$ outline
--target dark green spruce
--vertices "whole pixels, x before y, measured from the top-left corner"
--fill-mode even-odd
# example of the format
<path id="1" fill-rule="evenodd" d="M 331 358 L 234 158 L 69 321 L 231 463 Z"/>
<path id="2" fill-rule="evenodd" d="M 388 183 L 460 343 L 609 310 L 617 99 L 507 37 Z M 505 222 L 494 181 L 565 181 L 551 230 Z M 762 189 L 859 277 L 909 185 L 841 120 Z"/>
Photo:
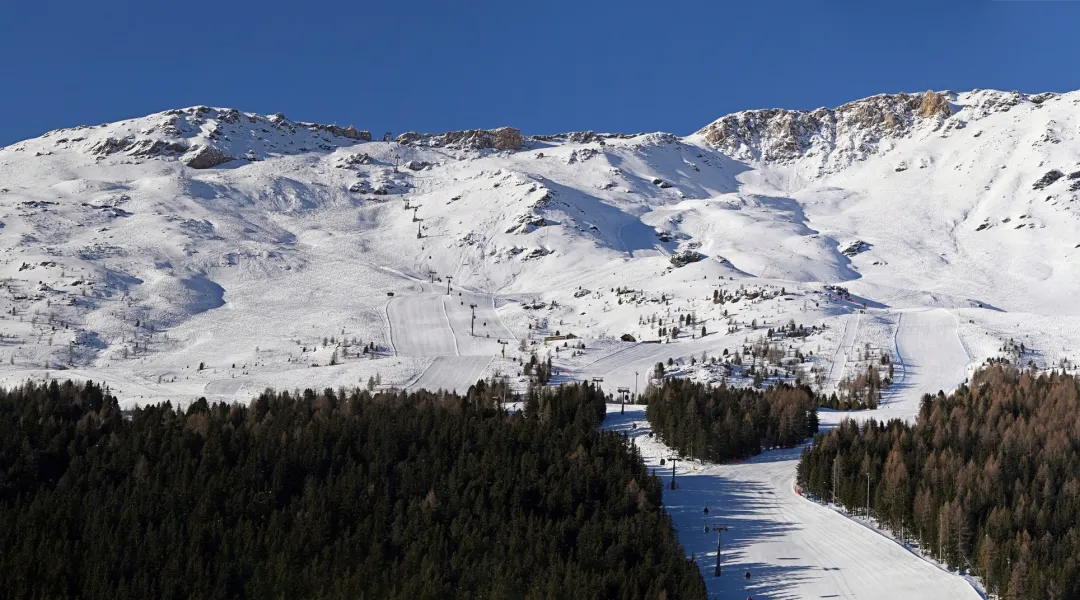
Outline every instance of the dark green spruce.
<path id="1" fill-rule="evenodd" d="M 710 385 L 674 378 L 645 390 L 644 399 L 648 403 L 647 416 L 654 430 L 663 442 L 684 455 L 716 462 L 750 457 L 770 448 L 795 446 L 817 432 L 816 400 L 810 389 L 804 386 L 779 385 L 762 391 L 752 389 Z"/>
<path id="2" fill-rule="evenodd" d="M 7 598 L 477 598 L 539 598 L 702 599 L 706 589 L 695 565 L 686 558 L 661 503 L 661 487 L 623 435 L 597 430 L 604 413 L 603 395 L 585 384 L 534 392 L 525 411 L 509 414 L 496 403 L 507 391 L 479 383 L 465 395 L 352 391 L 265 392 L 245 406 L 197 402 L 183 411 L 168 404 L 122 413 L 115 398 L 96 384 L 53 383 L 0 390 L 0 597 Z"/>

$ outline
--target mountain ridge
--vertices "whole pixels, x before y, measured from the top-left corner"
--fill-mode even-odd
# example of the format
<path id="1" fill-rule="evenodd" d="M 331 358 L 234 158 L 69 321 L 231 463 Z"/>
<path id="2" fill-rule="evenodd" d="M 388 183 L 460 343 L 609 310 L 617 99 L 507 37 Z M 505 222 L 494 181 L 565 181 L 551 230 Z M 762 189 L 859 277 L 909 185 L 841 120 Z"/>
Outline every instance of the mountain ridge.
<path id="1" fill-rule="evenodd" d="M 1079 205 L 1080 127 L 1076 93 L 1030 95 L 980 91 L 878 96 L 819 111 L 746 111 L 721 118 L 690 136 L 581 132 L 528 136 L 512 128 L 392 136 L 390 144 L 363 130 L 206 107 L 173 110 L 101 126 L 62 129 L 0 149 L 0 365 L 0 378 L 58 366 L 121 380 L 147 397 L 194 396 L 247 386 L 279 385 L 295 376 L 319 387 L 364 381 L 376 373 L 401 385 L 416 380 L 434 354 L 395 355 L 387 303 L 404 297 L 427 299 L 447 278 L 493 310 L 517 339 L 571 331 L 607 352 L 619 337 L 672 341 L 655 348 L 674 357 L 735 348 L 763 323 L 833 326 L 839 317 L 865 308 L 887 322 L 892 311 L 936 307 L 952 311 L 976 361 L 996 356 L 1021 323 L 1029 324 L 1044 365 L 1069 357 L 1080 333 L 1072 297 L 1080 291 Z M 329 367 L 334 347 L 321 341 L 343 335 L 383 349 L 382 360 L 342 363 Z M 673 340 L 656 320 L 693 312 L 710 334 L 703 342 L 686 328 Z M 452 323 L 448 341 L 470 325 L 464 297 L 427 324 Z M 801 349 L 824 366 L 833 354 L 816 342 Z M 518 371 L 501 353 L 485 373 Z M 707 301 L 722 291 L 725 297 L 754 297 L 740 306 Z M 472 342 L 465 336 L 447 350 L 451 357 Z M 529 345 L 522 358 L 555 348 Z"/>
<path id="2" fill-rule="evenodd" d="M 921 127 L 939 130 L 949 118 L 969 107 L 985 116 L 1026 102 L 1037 105 L 1069 94 L 1050 93 L 1026 94 L 993 90 L 974 90 L 962 93 L 929 91 L 919 94 L 877 94 L 831 108 L 821 107 L 813 110 L 776 108 L 743 110 L 724 115 L 687 136 L 656 132 L 676 139 L 700 138 L 737 160 L 783 163 L 816 154 L 823 155 L 821 172 L 830 172 L 873 153 L 883 139 L 901 137 Z M 234 109 L 200 105 L 164 111 L 96 126 L 83 125 L 53 130 L 0 148 L 21 151 L 36 140 L 52 139 L 55 146 L 81 150 L 99 157 L 121 152 L 133 158 L 175 157 L 193 168 L 208 168 L 236 160 L 259 160 L 273 153 L 300 153 L 317 149 L 324 151 L 362 141 L 372 141 L 372 132 L 348 126 L 289 120 L 283 113 L 264 115 Z M 587 142 L 640 137 L 646 133 L 601 133 L 586 131 L 524 135 L 516 128 L 504 126 L 492 129 L 470 129 L 431 133 L 408 131 L 393 137 L 388 131 L 381 139 L 405 145 L 471 150 L 520 150 L 523 145 L 552 142 Z M 847 136 L 852 138 L 849 148 L 840 148 L 843 158 L 830 161 L 831 145 Z M 235 125 L 247 126 L 249 136 L 263 144 L 247 139 L 231 140 L 242 128 Z M 108 136 L 93 135 L 102 129 L 110 131 Z M 146 122 L 135 130 L 130 126 Z"/>

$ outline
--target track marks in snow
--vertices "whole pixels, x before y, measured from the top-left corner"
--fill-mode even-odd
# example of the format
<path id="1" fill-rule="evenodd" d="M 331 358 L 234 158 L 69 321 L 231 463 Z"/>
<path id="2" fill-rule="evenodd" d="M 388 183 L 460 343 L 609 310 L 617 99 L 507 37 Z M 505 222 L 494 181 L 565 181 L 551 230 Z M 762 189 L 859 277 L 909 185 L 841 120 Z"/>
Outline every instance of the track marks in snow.
<path id="1" fill-rule="evenodd" d="M 454 289 L 449 296 L 432 284 L 415 283 L 420 293 L 396 297 L 386 304 L 391 341 L 400 356 L 431 356 L 436 358 L 422 374 L 408 385 L 409 389 L 448 390 L 463 393 L 480 378 L 495 355 L 502 350 L 499 340 L 508 342 L 516 339 L 497 316 L 492 295 Z M 475 328 L 473 321 L 473 304 L 475 307 Z"/>
<path id="2" fill-rule="evenodd" d="M 845 329 L 844 336 L 841 343 L 833 355 L 827 385 L 825 389 L 826 394 L 836 390 L 837 386 L 843 377 L 843 372 L 846 366 L 846 357 L 853 349 L 860 319 L 860 315 L 856 312 L 845 319 Z"/>
<path id="3" fill-rule="evenodd" d="M 408 385 L 409 389 L 426 389 L 430 391 L 442 390 L 451 391 L 463 394 L 480 379 L 492 358 L 485 356 L 449 356 L 436 358 L 417 380 Z"/>
<path id="4" fill-rule="evenodd" d="M 665 489 L 663 502 L 674 522 L 681 544 L 697 561 L 711 597 L 799 598 L 898 599 L 975 599 L 980 597 L 966 581 L 929 563 L 889 539 L 829 509 L 799 497 L 792 489 L 800 449 L 770 451 L 739 464 L 719 465 L 679 462 L 676 469 L 677 491 Z M 619 405 L 609 405 L 604 427 L 626 433 L 638 447 L 646 464 L 668 483 L 671 472 L 670 463 L 660 468 L 658 459 L 672 455 L 672 450 L 648 435 L 650 429 L 642 406 L 626 406 L 626 414 L 619 414 Z M 708 524 L 729 526 L 723 537 L 723 575 L 718 578 L 713 575 L 716 560 L 716 534 L 703 532 L 703 507 L 710 507 Z M 753 574 L 749 582 L 743 578 L 747 568 Z"/>
<path id="5" fill-rule="evenodd" d="M 834 426 L 847 417 L 861 421 L 871 418 L 885 421 L 896 418 L 911 421 L 917 417 L 922 396 L 940 391 L 948 393 L 964 382 L 970 357 L 959 339 L 957 321 L 951 313 L 943 309 L 921 309 L 901 312 L 893 343 L 904 375 L 885 391 L 882 404 L 878 409 L 862 411 L 841 411 L 819 410 L 819 418 L 822 426 Z"/>

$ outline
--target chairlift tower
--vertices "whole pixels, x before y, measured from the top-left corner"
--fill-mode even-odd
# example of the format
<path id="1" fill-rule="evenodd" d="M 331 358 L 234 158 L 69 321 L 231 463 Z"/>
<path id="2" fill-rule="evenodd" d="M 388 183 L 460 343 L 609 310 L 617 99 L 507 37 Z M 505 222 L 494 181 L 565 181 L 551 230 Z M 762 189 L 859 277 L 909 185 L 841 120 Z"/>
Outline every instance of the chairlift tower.
<path id="1" fill-rule="evenodd" d="M 476 318 L 475 313 L 476 304 L 469 304 L 472 311 L 471 320 L 471 335 L 475 338 L 475 322 Z"/>
<path id="2" fill-rule="evenodd" d="M 672 473 L 670 487 L 672 490 L 676 489 L 676 483 L 675 479 L 676 475 L 676 464 L 682 459 L 678 456 L 667 457 L 672 464 Z"/>
<path id="3" fill-rule="evenodd" d="M 716 564 L 714 572 L 714 576 L 717 577 L 721 576 L 722 570 L 721 571 L 722 557 L 722 532 L 730 530 L 727 526 L 721 525 L 711 527 L 711 530 L 717 532 L 718 537 L 717 546 L 717 551 Z"/>

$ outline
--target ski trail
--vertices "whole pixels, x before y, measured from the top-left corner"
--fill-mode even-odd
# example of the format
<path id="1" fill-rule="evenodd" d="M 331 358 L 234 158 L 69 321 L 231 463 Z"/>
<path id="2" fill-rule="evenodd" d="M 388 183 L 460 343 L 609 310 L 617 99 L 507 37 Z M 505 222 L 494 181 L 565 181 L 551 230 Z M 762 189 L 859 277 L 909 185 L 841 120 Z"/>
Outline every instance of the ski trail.
<path id="1" fill-rule="evenodd" d="M 804 499 L 793 491 L 794 475 L 801 448 L 769 451 L 738 464 L 718 465 L 694 461 L 678 462 L 676 474 L 677 490 L 664 490 L 665 511 L 671 516 L 680 541 L 688 555 L 696 558 L 710 598 L 834 598 L 888 600 L 915 598 L 930 600 L 973 600 L 981 597 L 967 581 L 926 561 L 890 539 L 830 509 Z M 669 463 L 661 468 L 659 460 L 675 452 L 652 436 L 642 405 L 627 405 L 622 415 L 618 404 L 610 404 L 603 428 L 627 434 L 639 451 L 647 467 L 668 483 L 673 472 Z M 703 531 L 704 524 L 728 526 L 722 537 L 722 576 L 715 577 L 717 534 Z M 743 577 L 747 569 L 752 573 L 749 581 Z M 710 510 L 707 519 L 702 512 L 707 506 Z"/>
<path id="2" fill-rule="evenodd" d="M 827 385 L 824 393 L 834 392 L 839 384 L 843 377 L 843 373 L 846 367 L 847 357 L 853 347 L 858 329 L 860 317 L 860 313 L 856 312 L 853 316 L 849 316 L 845 321 L 844 337 L 834 353 L 832 357 Z"/>
<path id="3" fill-rule="evenodd" d="M 948 310 L 937 308 L 905 311 L 901 315 L 894 337 L 897 357 L 903 368 L 903 376 L 884 391 L 881 407 L 876 409 L 857 411 L 837 411 L 818 409 L 821 427 L 834 426 L 846 418 L 862 421 L 872 418 L 881 421 L 896 419 L 913 421 L 918 415 L 923 394 L 949 393 L 964 382 L 970 357 L 958 337 L 956 320 Z"/>

